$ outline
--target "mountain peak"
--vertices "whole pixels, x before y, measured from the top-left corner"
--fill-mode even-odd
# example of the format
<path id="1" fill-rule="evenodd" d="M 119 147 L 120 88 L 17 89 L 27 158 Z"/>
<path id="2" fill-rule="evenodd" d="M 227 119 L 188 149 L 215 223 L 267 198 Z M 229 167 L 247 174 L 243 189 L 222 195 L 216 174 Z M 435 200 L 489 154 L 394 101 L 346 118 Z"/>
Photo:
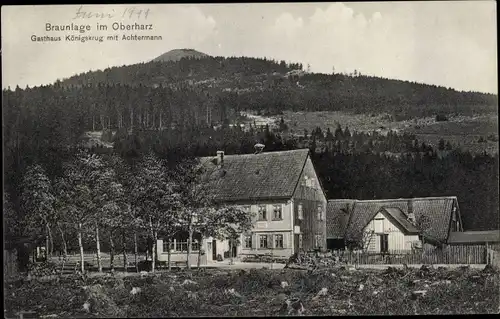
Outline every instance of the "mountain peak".
<path id="1" fill-rule="evenodd" d="M 210 56 L 206 54 L 189 48 L 184 48 L 182 49 L 174 49 L 167 52 L 159 56 L 152 60 L 153 62 L 157 62 L 159 61 L 163 62 L 174 61 L 178 61 L 183 58 L 187 57 L 200 59 L 203 58 L 208 57 Z"/>

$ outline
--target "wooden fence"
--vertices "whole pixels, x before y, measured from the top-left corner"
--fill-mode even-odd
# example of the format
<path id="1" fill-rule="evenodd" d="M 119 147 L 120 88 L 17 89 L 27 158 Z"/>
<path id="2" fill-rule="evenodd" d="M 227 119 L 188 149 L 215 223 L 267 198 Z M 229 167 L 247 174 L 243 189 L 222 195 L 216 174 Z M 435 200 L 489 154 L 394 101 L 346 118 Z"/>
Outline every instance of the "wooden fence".
<path id="1" fill-rule="evenodd" d="M 17 250 L 13 249 L 14 250 L 8 250 L 4 249 L 4 279 L 16 276 L 19 272 L 17 258 Z"/>
<path id="2" fill-rule="evenodd" d="M 467 246 L 449 246 L 445 248 L 440 248 L 420 250 L 390 251 L 386 253 L 372 252 L 336 251 L 332 251 L 332 257 L 338 256 L 340 262 L 352 264 L 486 264 L 490 256 L 494 250 L 483 245 L 473 245 Z"/>
<path id="3" fill-rule="evenodd" d="M 491 265 L 495 268 L 499 270 L 500 270 L 500 251 L 489 248 L 488 247 L 487 263 Z"/>

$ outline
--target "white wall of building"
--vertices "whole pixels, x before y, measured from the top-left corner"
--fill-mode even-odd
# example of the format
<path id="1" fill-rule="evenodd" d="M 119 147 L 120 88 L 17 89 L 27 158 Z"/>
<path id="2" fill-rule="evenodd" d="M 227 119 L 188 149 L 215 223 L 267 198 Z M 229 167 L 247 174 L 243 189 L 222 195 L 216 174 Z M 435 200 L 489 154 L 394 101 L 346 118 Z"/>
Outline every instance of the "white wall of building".
<path id="1" fill-rule="evenodd" d="M 395 225 L 381 213 L 378 213 L 366 227 L 363 231 L 370 233 L 373 231 L 373 234 L 370 239 L 368 245 L 367 250 L 373 252 L 380 252 L 380 236 L 377 234 L 388 234 L 388 250 L 411 250 L 412 246 L 412 242 L 418 241 L 419 239 L 418 235 L 406 235 Z"/>

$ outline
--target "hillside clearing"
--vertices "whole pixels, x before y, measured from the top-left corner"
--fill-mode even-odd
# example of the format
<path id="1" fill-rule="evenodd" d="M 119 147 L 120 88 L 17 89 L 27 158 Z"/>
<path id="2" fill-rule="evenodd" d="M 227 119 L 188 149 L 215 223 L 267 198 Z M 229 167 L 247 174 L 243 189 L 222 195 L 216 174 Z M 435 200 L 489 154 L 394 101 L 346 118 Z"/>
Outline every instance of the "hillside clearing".
<path id="1" fill-rule="evenodd" d="M 392 121 L 388 114 L 369 115 L 365 114 L 351 114 L 344 112 L 287 112 L 283 112 L 283 119 L 293 132 L 297 134 L 303 134 L 304 129 L 310 132 L 319 126 L 324 132 L 328 127 L 333 132 L 339 123 L 343 129 L 347 126 L 351 131 L 368 132 L 376 131 L 384 135 L 390 130 L 401 133 L 406 132 L 415 134 L 418 139 L 432 145 L 437 146 L 441 138 L 465 150 L 476 152 L 486 151 L 491 154 L 498 152 L 498 141 L 487 140 L 487 137 L 492 135 L 498 137 L 498 119 L 497 114 L 474 116 L 455 116 L 449 117 L 448 121 L 438 122 L 432 117 L 414 119 L 406 121 Z M 482 143 L 478 142 L 481 136 L 486 140 Z"/>

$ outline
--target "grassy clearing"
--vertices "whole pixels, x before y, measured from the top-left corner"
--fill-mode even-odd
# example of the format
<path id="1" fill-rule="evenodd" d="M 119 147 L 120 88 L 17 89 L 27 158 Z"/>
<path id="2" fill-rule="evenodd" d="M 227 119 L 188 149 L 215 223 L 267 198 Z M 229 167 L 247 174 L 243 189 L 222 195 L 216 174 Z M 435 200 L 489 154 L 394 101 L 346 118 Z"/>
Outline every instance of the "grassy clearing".
<path id="1" fill-rule="evenodd" d="M 156 317 L 179 316 L 265 316 L 288 315 L 284 301 L 296 298 L 303 304 L 305 315 L 360 315 L 379 314 L 386 315 L 499 313 L 499 274 L 475 270 L 454 269 L 423 270 L 415 269 L 404 270 L 391 268 L 387 270 L 357 270 L 333 269 L 312 271 L 255 269 L 251 270 L 210 270 L 190 273 L 183 271 L 144 276 L 116 277 L 103 276 L 85 279 L 74 277 L 44 282 L 32 281 L 7 283 L 5 287 L 5 305 L 10 314 L 22 309 L 36 311 L 38 316 L 50 315 L 60 317 Z M 419 294 L 414 291 L 424 291 Z"/>
<path id="2" fill-rule="evenodd" d="M 406 121 L 391 121 L 389 116 L 385 114 L 380 114 L 371 116 L 366 114 L 350 114 L 343 112 L 325 112 L 284 112 L 283 119 L 295 133 L 302 134 L 306 128 L 309 133 L 318 126 L 325 131 L 329 127 L 332 133 L 340 122 L 342 128 L 348 126 L 351 131 L 370 132 L 374 130 L 378 130 L 382 133 L 392 130 L 399 132 L 407 132 L 415 134 L 419 140 L 429 143 L 436 146 L 441 138 L 465 150 L 469 150 L 475 152 L 481 152 L 485 150 L 490 153 L 494 153 L 498 152 L 498 142 L 490 141 L 486 141 L 483 143 L 477 143 L 480 137 L 486 138 L 492 134 L 498 136 L 498 114 L 484 115 L 471 117 L 465 116 L 454 116 L 449 118 L 449 121 L 440 122 L 436 122 L 434 117 L 414 119 Z"/>

